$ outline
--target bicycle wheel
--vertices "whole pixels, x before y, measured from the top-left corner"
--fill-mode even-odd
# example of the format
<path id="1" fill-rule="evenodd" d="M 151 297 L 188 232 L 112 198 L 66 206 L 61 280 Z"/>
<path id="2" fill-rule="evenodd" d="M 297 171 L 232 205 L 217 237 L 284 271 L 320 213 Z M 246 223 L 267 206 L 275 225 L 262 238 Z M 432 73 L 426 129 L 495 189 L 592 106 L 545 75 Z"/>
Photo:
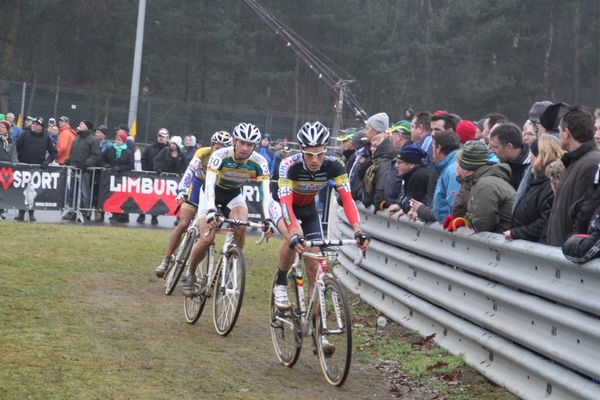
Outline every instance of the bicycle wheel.
<path id="1" fill-rule="evenodd" d="M 190 253 L 195 241 L 195 235 L 191 235 L 186 233 L 172 265 L 168 272 L 165 287 L 165 294 L 170 295 L 172 294 L 180 278 L 189 258 Z"/>
<path id="2" fill-rule="evenodd" d="M 208 285 L 207 280 L 208 268 L 211 256 L 209 250 L 204 259 L 201 261 L 196 269 L 196 276 L 197 288 L 195 296 L 184 296 L 184 312 L 187 322 L 191 324 L 195 324 L 201 316 L 206 302 L 207 294 L 206 290 Z"/>
<path id="3" fill-rule="evenodd" d="M 352 340 L 352 331 L 350 311 L 345 293 L 341 285 L 338 280 L 331 276 L 325 276 L 323 280 L 324 282 L 324 298 L 325 318 L 321 318 L 321 314 L 317 316 L 316 341 L 317 350 L 323 373 L 330 384 L 336 386 L 341 386 L 347 378 L 349 371 L 351 362 Z M 322 308 L 318 308 L 319 314 Z M 323 326 L 324 319 L 326 326 Z"/>
<path id="4" fill-rule="evenodd" d="M 218 334 L 222 336 L 227 336 L 233 329 L 237 320 L 242 304 L 245 285 L 245 276 L 246 274 L 245 263 L 242 250 L 234 246 L 229 249 L 224 267 L 220 265 L 216 279 L 215 288 L 213 296 L 213 320 L 215 328 Z M 222 274 L 225 274 L 225 286 L 222 286 Z"/>
<path id="5" fill-rule="evenodd" d="M 298 359 L 301 351 L 302 343 L 302 336 L 301 319 L 299 313 L 299 301 L 298 288 L 294 277 L 289 274 L 289 282 L 287 287 L 289 300 L 292 305 L 292 309 L 285 311 L 280 311 L 276 306 L 274 300 L 273 289 L 276 283 L 277 275 L 276 271 L 271 285 L 270 306 L 270 330 L 273 343 L 278 359 L 287 367 L 293 367 Z"/>

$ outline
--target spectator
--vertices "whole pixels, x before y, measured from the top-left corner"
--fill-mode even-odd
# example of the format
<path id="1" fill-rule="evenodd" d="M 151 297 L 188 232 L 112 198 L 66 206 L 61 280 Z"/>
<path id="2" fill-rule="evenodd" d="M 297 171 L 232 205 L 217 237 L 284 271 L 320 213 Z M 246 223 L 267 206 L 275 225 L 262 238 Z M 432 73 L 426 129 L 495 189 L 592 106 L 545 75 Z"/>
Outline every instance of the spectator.
<path id="1" fill-rule="evenodd" d="M 551 134 L 559 138 L 559 124 L 563 116 L 566 112 L 569 107 L 569 105 L 563 102 L 560 102 L 555 104 L 549 105 L 540 116 L 540 122 L 538 128 L 538 137 L 544 134 Z"/>
<path id="2" fill-rule="evenodd" d="M 0 122 L 0 162 L 19 163 L 17 152 L 16 144 L 13 140 L 11 135 L 9 135 L 10 129 L 10 123 L 6 120 Z"/>
<path id="3" fill-rule="evenodd" d="M 352 139 L 353 145 L 356 148 L 355 159 L 350 169 L 349 178 L 353 199 L 356 201 L 360 200 L 360 197 L 362 193 L 362 179 L 358 179 L 360 174 L 364 178 L 363 164 L 367 159 L 368 157 L 366 148 L 367 140 L 363 130 L 357 131 Z"/>
<path id="4" fill-rule="evenodd" d="M 196 151 L 197 150 L 195 146 L 196 144 L 196 140 L 195 136 L 189 134 L 185 136 L 184 141 L 184 147 L 182 148 L 182 152 L 186 158 L 188 164 L 192 159 Z"/>
<path id="5" fill-rule="evenodd" d="M 109 132 L 109 128 L 105 125 L 99 125 L 95 130 L 95 136 L 99 143 L 100 147 L 101 153 L 103 153 L 109 148 L 113 146 L 113 143 L 112 143 L 106 139 L 106 135 L 107 136 Z"/>
<path id="6" fill-rule="evenodd" d="M 460 145 L 460 140 L 457 134 L 452 131 L 435 132 L 434 145 L 434 153 L 433 155 L 434 167 L 439 176 L 434 190 L 432 208 L 414 199 L 409 215 L 409 219 L 416 219 L 416 217 L 426 222 L 432 222 L 437 220 L 439 223 L 443 223 L 446 217 L 451 214 L 453 205 L 457 194 L 461 186 L 456 179 L 456 164 L 455 157 Z"/>
<path id="7" fill-rule="evenodd" d="M 31 130 L 31 127 L 36 118 L 31 116 L 28 116 L 24 121 L 24 123 L 23 130 L 28 129 L 26 130 Z"/>
<path id="8" fill-rule="evenodd" d="M 467 210 L 466 217 L 470 228 L 476 233 L 485 231 L 498 233 L 502 233 L 510 228 L 511 220 L 511 214 L 515 193 L 514 188 L 509 184 L 510 174 L 510 167 L 506 164 L 489 164 L 488 159 L 489 148 L 483 143 L 478 141 L 468 141 L 457 156 L 457 179 L 461 179 L 465 189 L 470 191 L 467 202 Z"/>
<path id="9" fill-rule="evenodd" d="M 342 151 L 342 158 L 345 164 L 346 170 L 348 175 L 353 164 L 355 160 L 356 154 L 356 149 L 352 140 L 355 134 L 356 130 L 355 128 L 350 128 L 345 130 L 340 131 L 343 135 L 336 138 L 337 141 L 341 143 Z"/>
<path id="10" fill-rule="evenodd" d="M 486 117 L 483 123 L 482 138 L 487 146 L 489 145 L 490 135 L 492 128 L 497 124 L 503 123 L 508 121 L 504 115 L 497 113 L 489 113 Z"/>
<path id="11" fill-rule="evenodd" d="M 503 232 L 506 239 L 523 239 L 528 241 L 546 243 L 546 224 L 551 211 L 554 195 L 550 181 L 546 175 L 546 169 L 549 164 L 559 159 L 564 153 L 560 145 L 560 141 L 552 135 L 544 135 L 532 143 L 531 147 L 532 171 L 533 176 L 530 180 L 525 192 L 514 207 L 511 229 Z"/>
<path id="12" fill-rule="evenodd" d="M 57 163 L 62 165 L 69 156 L 71 149 L 72 144 L 77 134 L 69 125 L 69 118 L 65 116 L 61 116 L 58 121 L 59 132 L 60 131 L 56 146 L 58 155 L 56 159 Z"/>
<path id="13" fill-rule="evenodd" d="M 413 119 L 411 123 L 411 139 L 414 144 L 425 150 L 429 157 L 427 165 L 429 165 L 432 159 L 433 153 L 433 146 L 431 132 L 431 114 L 428 112 L 419 112 Z"/>
<path id="14" fill-rule="evenodd" d="M 540 121 L 540 117 L 547 108 L 548 106 L 552 105 L 552 102 L 545 100 L 547 101 L 535 102 L 529 112 L 529 119 L 528 119 L 536 128 L 538 124 L 539 126 Z"/>
<path id="15" fill-rule="evenodd" d="M 157 142 L 146 148 L 142 156 L 142 171 L 155 171 L 155 158 L 159 153 L 162 150 L 168 146 L 169 142 L 169 131 L 165 128 L 161 128 L 157 135 Z M 136 222 L 141 223 L 145 222 L 145 213 L 140 213 L 136 221 Z M 158 224 L 157 215 L 152 215 L 152 224 Z M 119 130 L 123 130 L 124 125 L 119 126 Z"/>
<path id="16" fill-rule="evenodd" d="M 398 152 L 404 147 L 412 144 L 411 137 L 411 126 L 409 121 L 405 120 L 400 120 L 402 121 L 397 122 L 394 126 L 384 132 L 389 134 L 395 149 Z"/>
<path id="17" fill-rule="evenodd" d="M 477 121 L 473 121 L 473 122 L 476 127 L 476 133 L 474 141 L 475 140 L 479 140 L 485 143 L 485 141 L 483 138 L 484 125 L 485 119 L 481 119 Z"/>
<path id="18" fill-rule="evenodd" d="M 531 145 L 531 144 L 537 137 L 536 129 L 536 125 L 530 120 L 528 120 L 524 123 L 522 133 L 523 138 L 523 142 Z"/>
<path id="19" fill-rule="evenodd" d="M 385 132 L 389 127 L 389 118 L 387 114 L 383 112 L 371 116 L 366 122 L 365 133 L 368 142 L 370 143 L 374 136 Z"/>
<path id="20" fill-rule="evenodd" d="M 596 142 L 598 148 L 600 149 L 600 108 L 597 108 L 594 113 L 595 118 L 595 126 L 594 124 L 595 131 L 594 138 Z"/>
<path id="21" fill-rule="evenodd" d="M 44 133 L 44 122 L 43 118 L 36 118 L 32 123 L 30 129 L 23 130 L 16 143 L 18 158 L 20 163 L 40 165 L 41 169 L 46 169 L 50 163 L 54 160 L 57 154 L 54 144 L 47 134 Z M 18 221 L 24 221 L 25 210 L 19 210 L 19 215 L 14 218 Z M 29 221 L 36 221 L 34 214 L 34 210 L 29 210 Z"/>
<path id="22" fill-rule="evenodd" d="M 392 162 L 398 153 L 395 149 L 390 138 L 384 133 L 375 135 L 371 141 L 372 164 L 366 171 L 364 179 L 364 189 L 362 199 L 363 204 L 367 207 L 374 203 L 376 210 L 383 210 L 385 207 L 385 200 L 384 193 L 386 178 L 390 173 L 393 166 Z"/>
<path id="23" fill-rule="evenodd" d="M 391 171 L 387 176 L 384 191 L 384 196 L 386 204 L 386 207 L 396 202 L 400 194 L 402 187 L 402 178 L 395 167 L 395 158 L 390 161 L 391 165 Z M 392 143 L 397 154 L 402 148 L 412 144 L 410 130 L 411 126 L 409 121 L 403 120 L 398 122 L 391 128 L 385 131 L 390 134 Z"/>
<path id="24" fill-rule="evenodd" d="M 0 121 L 0 162 L 19 163 L 18 158 L 16 144 L 13 140 L 11 135 L 9 134 L 10 124 L 7 120 L 3 120 L 5 121 Z M 4 209 L 0 209 L 0 219 L 3 220 L 5 219 L 4 213 L 5 211 Z"/>
<path id="25" fill-rule="evenodd" d="M 445 130 L 448 131 L 456 131 L 456 123 L 454 118 L 449 114 L 444 111 L 442 112 L 437 112 L 431 117 L 431 121 L 430 125 L 432 132 L 432 134 L 434 137 L 436 132 L 440 132 Z"/>
<path id="26" fill-rule="evenodd" d="M 170 138 L 169 146 L 162 149 L 157 155 L 154 160 L 154 169 L 160 176 L 164 173 L 173 173 L 180 177 L 185 171 L 188 164 L 184 154 L 181 151 L 181 137 L 177 136 L 174 136 Z"/>
<path id="27" fill-rule="evenodd" d="M 257 152 L 261 155 L 266 159 L 268 164 L 269 170 L 271 174 L 275 167 L 275 155 L 273 151 L 269 148 L 270 142 L 270 135 L 266 132 L 262 137 Z"/>
<path id="28" fill-rule="evenodd" d="M 426 194 L 429 176 L 431 169 L 423 164 L 423 160 L 427 157 L 427 153 L 419 145 L 413 144 L 401 149 L 396 158 L 396 162 L 395 166 L 399 174 L 403 179 L 403 184 L 400 196 L 395 203 L 388 208 L 388 216 L 399 210 L 396 219 L 410 211 L 411 203 L 412 199 L 422 202 Z"/>
<path id="29" fill-rule="evenodd" d="M 550 182 L 553 192 L 556 193 L 556 189 L 561 178 L 565 170 L 564 164 L 563 164 L 561 158 L 551 163 L 546 167 L 546 175 Z"/>
<path id="30" fill-rule="evenodd" d="M 278 139 L 275 143 L 273 147 L 274 155 L 275 153 L 276 160 L 281 159 L 282 155 L 281 155 L 283 147 L 284 147 L 286 143 L 282 139 Z M 351 128 L 349 129 L 353 129 L 355 128 Z"/>
<path id="31" fill-rule="evenodd" d="M 54 145 L 56 146 L 57 142 L 60 132 L 58 127 L 55 122 L 55 124 L 50 124 L 49 123 L 47 132 L 49 137 L 52 139 Z"/>
<path id="32" fill-rule="evenodd" d="M 16 143 L 16 141 L 21 132 L 21 130 L 15 123 L 15 116 L 14 114 L 10 112 L 6 114 L 6 121 L 8 121 L 9 122 L 11 127 L 10 127 L 9 131 L 12 137 L 14 142 Z"/>
<path id="33" fill-rule="evenodd" d="M 495 127 L 490 135 L 489 144 L 490 150 L 495 153 L 501 163 L 507 163 L 511 169 L 510 185 L 517 190 L 527 168 L 531 164 L 529 144 L 523 142 L 522 133 L 517 125 L 510 123 L 502 123 Z"/>
<path id="34" fill-rule="evenodd" d="M 133 138 L 130 134 L 128 125 L 124 124 L 122 124 L 115 128 L 117 134 L 122 133 L 126 135 L 127 139 L 126 144 L 128 149 L 129 149 L 134 155 L 136 151 L 135 146 L 135 142 Z M 168 131 L 164 128 L 161 128 L 167 131 L 167 135 L 168 135 Z M 152 160 L 150 160 L 151 165 L 152 164 Z M 143 165 L 142 168 L 143 170 Z"/>
<path id="35" fill-rule="evenodd" d="M 459 122 L 456 126 L 456 134 L 458 135 L 461 145 L 471 140 L 475 140 L 477 135 L 477 130 L 476 126 L 472 121 L 464 120 Z"/>
<path id="36" fill-rule="evenodd" d="M 102 152 L 102 157 L 99 163 L 101 167 L 110 169 L 112 174 L 117 174 L 133 170 L 134 168 L 134 155 L 127 147 L 126 143 L 127 139 L 127 135 L 121 132 L 116 135 L 114 143 L 103 151 Z M 113 213 L 113 215 L 110 219 L 110 222 L 121 223 L 129 223 L 129 214 Z M 95 222 L 103 222 L 105 214 L 104 212 L 96 213 Z"/>
<path id="37" fill-rule="evenodd" d="M 88 168 L 96 167 L 101 158 L 100 145 L 94 134 L 93 123 L 91 120 L 84 120 L 78 125 L 77 136 L 73 141 L 69 157 L 64 164 L 72 166 L 81 170 L 79 193 L 75 191 L 76 184 L 72 181 L 67 194 L 67 206 L 74 208 L 82 209 L 87 212 L 84 215 L 88 221 L 91 216 L 91 200 L 92 172 L 88 171 Z M 76 220 L 76 213 L 72 210 L 68 210 L 66 214 L 61 218 L 64 220 Z M 79 202 L 75 202 L 74 199 L 79 194 Z"/>
<path id="38" fill-rule="evenodd" d="M 573 223 L 569 211 L 572 205 L 584 196 L 586 192 L 593 187 L 600 160 L 600 152 L 597 147 L 594 138 L 594 120 L 592 114 L 584 107 L 577 106 L 568 108 L 559 125 L 561 147 L 568 152 L 560 157 L 565 167 L 564 173 L 556 188 L 555 198 L 548 222 L 547 235 L 547 244 L 554 246 L 562 246 L 567 239 L 573 232 Z"/>
<path id="39" fill-rule="evenodd" d="M 405 111 L 405 120 L 409 122 L 410 123 L 414 117 L 415 112 L 414 111 L 412 108 L 407 108 Z"/>

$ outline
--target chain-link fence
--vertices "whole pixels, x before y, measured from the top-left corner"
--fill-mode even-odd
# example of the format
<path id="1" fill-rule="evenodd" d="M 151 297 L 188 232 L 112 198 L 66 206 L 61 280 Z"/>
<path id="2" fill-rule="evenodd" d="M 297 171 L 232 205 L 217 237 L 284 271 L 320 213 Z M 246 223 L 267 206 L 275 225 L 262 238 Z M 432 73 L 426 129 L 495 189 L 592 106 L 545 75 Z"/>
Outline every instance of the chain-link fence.
<path id="1" fill-rule="evenodd" d="M 206 145 L 214 131 L 223 130 L 231 132 L 234 126 L 241 122 L 249 122 L 258 126 L 262 133 L 270 133 L 272 141 L 285 138 L 295 142 L 295 133 L 304 122 L 318 120 L 330 127 L 333 125 L 333 112 L 329 115 L 295 115 L 291 113 L 254 110 L 232 106 L 192 103 L 141 96 L 138 102 L 136 143 L 151 143 L 155 141 L 155 135 L 161 127 L 166 127 L 172 135 L 184 136 L 190 133 Z M 46 120 L 51 117 L 58 118 L 63 115 L 69 117 L 74 128 L 81 120 L 91 119 L 95 126 L 105 124 L 111 129 L 110 139 L 114 138 L 114 127 L 128 122 L 130 97 L 127 95 L 51 86 L 4 81 L 0 80 L 0 113 L 11 112 L 16 115 L 42 117 Z"/>

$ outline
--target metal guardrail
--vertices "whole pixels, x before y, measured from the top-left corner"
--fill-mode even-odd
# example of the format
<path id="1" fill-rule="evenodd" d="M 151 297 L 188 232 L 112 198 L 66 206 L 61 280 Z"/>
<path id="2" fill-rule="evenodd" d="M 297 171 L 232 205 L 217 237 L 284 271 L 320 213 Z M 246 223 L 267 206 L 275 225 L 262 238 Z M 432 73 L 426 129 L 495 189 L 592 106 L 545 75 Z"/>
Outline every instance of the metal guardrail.
<path id="1" fill-rule="evenodd" d="M 398 223 L 380 214 L 376 214 L 360 206 L 362 227 L 373 239 L 367 257 L 359 267 L 352 263 L 352 249 L 342 248 L 336 275 L 352 291 L 396 321 L 425 335 L 436 334 L 436 343 L 455 354 L 464 354 L 466 363 L 491 380 L 523 398 L 575 398 L 600 399 L 600 356 L 600 261 L 578 266 L 566 260 L 558 248 L 522 241 L 506 241 L 502 235 L 484 233 L 473 236 L 465 232 L 447 233 L 437 224 L 410 223 L 403 217 Z M 337 225 L 338 232 L 330 231 L 330 236 L 353 237 L 342 211 L 332 210 L 330 225 Z"/>

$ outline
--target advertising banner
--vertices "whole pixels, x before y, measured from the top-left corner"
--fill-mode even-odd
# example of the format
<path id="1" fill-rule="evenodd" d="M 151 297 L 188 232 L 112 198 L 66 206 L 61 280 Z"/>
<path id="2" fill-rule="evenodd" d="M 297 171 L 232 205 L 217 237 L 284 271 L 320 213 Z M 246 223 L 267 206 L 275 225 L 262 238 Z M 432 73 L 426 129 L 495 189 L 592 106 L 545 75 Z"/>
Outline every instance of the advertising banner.
<path id="1" fill-rule="evenodd" d="M 9 209 L 8 208 L 42 210 L 56 210 L 64 207 L 67 176 L 67 170 L 63 167 L 56 167 L 50 166 L 42 171 L 39 165 L 23 164 L 13 164 L 0 162 L 0 208 Z"/>

